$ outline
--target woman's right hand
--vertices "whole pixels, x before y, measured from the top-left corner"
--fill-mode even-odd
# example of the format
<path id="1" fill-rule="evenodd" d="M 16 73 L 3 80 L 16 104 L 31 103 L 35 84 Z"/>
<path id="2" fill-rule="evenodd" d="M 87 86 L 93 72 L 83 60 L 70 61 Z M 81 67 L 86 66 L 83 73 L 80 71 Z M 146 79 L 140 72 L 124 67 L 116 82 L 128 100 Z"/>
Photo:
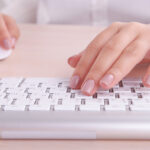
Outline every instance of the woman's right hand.
<path id="1" fill-rule="evenodd" d="M 68 59 L 68 63 L 73 67 L 75 67 L 75 70 L 71 78 L 70 83 L 70 87 L 74 89 L 80 88 L 83 94 L 90 96 L 94 94 L 99 87 L 106 89 L 110 89 L 121 80 L 138 64 L 144 62 L 150 63 L 150 24 L 144 24 L 136 22 L 116 22 L 111 25 L 96 36 L 93 41 L 89 44 L 85 50 L 79 54 Z M 150 87 L 150 65 L 147 70 L 143 79 L 143 83 L 146 87 Z"/>
<path id="2" fill-rule="evenodd" d="M 15 20 L 11 17 L 4 14 L 1 14 L 0 12 L 0 47 L 1 47 L 7 50 L 8 49 L 12 49 L 10 48 L 14 49 L 16 44 L 16 42 L 18 39 L 20 35 L 20 32 Z"/>

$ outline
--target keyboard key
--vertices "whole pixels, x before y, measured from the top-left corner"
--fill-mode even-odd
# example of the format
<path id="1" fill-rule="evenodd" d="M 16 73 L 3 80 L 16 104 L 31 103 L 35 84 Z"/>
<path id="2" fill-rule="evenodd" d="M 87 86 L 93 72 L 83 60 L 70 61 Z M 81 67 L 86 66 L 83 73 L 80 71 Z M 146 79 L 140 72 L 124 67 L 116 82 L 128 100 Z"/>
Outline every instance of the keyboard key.
<path id="1" fill-rule="evenodd" d="M 47 105 L 31 105 L 29 106 L 29 110 L 34 111 L 39 111 L 37 110 L 42 111 L 49 111 L 50 109 L 50 105 L 46 104 Z"/>
<path id="2" fill-rule="evenodd" d="M 35 103 L 35 99 L 31 99 L 27 98 L 29 99 L 23 98 L 19 98 L 21 99 L 17 99 L 15 102 L 16 105 L 33 105 Z"/>
<path id="3" fill-rule="evenodd" d="M 129 103 L 128 99 L 109 99 L 109 105 L 124 105 L 122 106 L 127 105 L 129 104 Z"/>
<path id="4" fill-rule="evenodd" d="M 150 107 L 150 99 L 133 99 L 132 102 L 132 104 L 138 106 L 142 106 L 149 105 Z"/>
<path id="5" fill-rule="evenodd" d="M 1 99 L 0 100 L 0 105 L 8 105 L 12 103 L 13 99 L 7 98 L 9 99 L 3 99 L 5 98 Z"/>
<path id="6" fill-rule="evenodd" d="M 140 83 L 138 82 L 129 82 L 125 81 L 127 82 L 124 81 L 123 83 L 124 87 L 140 87 Z"/>
<path id="7" fill-rule="evenodd" d="M 71 104 L 66 104 L 64 105 L 55 105 L 54 110 L 57 111 L 75 111 L 75 105 Z"/>
<path id="8" fill-rule="evenodd" d="M 150 111 L 150 105 L 131 105 L 130 108 L 131 111 Z"/>
<path id="9" fill-rule="evenodd" d="M 115 104 L 111 105 L 113 104 L 109 105 L 105 105 L 105 111 L 125 111 L 126 109 L 125 105 Z"/>
<path id="10" fill-rule="evenodd" d="M 80 111 L 100 111 L 100 105 L 96 105 L 92 104 L 94 105 L 80 105 Z"/>
<path id="11" fill-rule="evenodd" d="M 86 99 L 85 100 L 85 104 L 90 106 L 91 105 L 104 105 L 104 99 L 88 99 L 90 100 Z"/>
<path id="12" fill-rule="evenodd" d="M 4 110 L 5 111 L 24 111 L 25 109 L 25 105 L 5 105 Z"/>

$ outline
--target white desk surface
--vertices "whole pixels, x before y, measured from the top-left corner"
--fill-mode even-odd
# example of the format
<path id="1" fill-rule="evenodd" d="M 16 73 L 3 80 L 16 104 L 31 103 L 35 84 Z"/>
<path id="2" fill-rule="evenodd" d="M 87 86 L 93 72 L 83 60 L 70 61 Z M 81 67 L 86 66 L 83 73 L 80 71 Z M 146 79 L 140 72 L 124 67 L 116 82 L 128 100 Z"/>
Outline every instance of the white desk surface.
<path id="1" fill-rule="evenodd" d="M 1 77 L 11 76 L 36 77 L 70 77 L 73 70 L 67 64 L 67 58 L 83 50 L 96 34 L 100 32 L 102 28 L 98 27 L 78 26 L 64 26 L 56 25 L 50 26 L 24 25 L 20 25 L 21 33 L 21 37 L 13 54 L 9 58 L 4 61 L 0 61 L 0 71 Z M 0 140 L 0 150 L 35 150 L 60 150 L 58 149 L 65 150 L 124 150 L 148 150 L 150 146 L 150 141 L 127 141 L 119 140 L 121 141 L 105 140 Z M 141 75 L 143 71 L 144 67 L 138 68 L 130 75 L 133 76 Z"/>

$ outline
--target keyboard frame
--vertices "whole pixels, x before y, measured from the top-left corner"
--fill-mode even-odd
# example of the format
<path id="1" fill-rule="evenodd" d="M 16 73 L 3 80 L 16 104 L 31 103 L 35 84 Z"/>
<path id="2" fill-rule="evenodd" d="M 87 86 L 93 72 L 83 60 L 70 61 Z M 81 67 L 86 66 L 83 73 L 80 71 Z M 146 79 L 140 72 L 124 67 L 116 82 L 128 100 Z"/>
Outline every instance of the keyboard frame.
<path id="1" fill-rule="evenodd" d="M 47 111 L 38 111 L 20 112 L 16 112 L 9 111 L 5 112 L 0 112 L 0 139 L 150 139 L 150 112 L 122 112 L 124 111 L 116 112 L 78 112 L 62 111 L 53 111 L 55 112 Z"/>

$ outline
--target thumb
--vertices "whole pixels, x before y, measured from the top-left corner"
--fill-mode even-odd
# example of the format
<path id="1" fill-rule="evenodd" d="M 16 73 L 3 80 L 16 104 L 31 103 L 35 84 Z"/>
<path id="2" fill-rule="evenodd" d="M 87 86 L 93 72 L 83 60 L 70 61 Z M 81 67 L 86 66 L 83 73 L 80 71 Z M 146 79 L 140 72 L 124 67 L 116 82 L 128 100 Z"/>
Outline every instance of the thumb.
<path id="1" fill-rule="evenodd" d="M 77 65 L 84 52 L 83 50 L 82 52 L 81 52 L 78 54 L 72 56 L 68 58 L 68 63 L 71 67 L 75 68 Z"/>

